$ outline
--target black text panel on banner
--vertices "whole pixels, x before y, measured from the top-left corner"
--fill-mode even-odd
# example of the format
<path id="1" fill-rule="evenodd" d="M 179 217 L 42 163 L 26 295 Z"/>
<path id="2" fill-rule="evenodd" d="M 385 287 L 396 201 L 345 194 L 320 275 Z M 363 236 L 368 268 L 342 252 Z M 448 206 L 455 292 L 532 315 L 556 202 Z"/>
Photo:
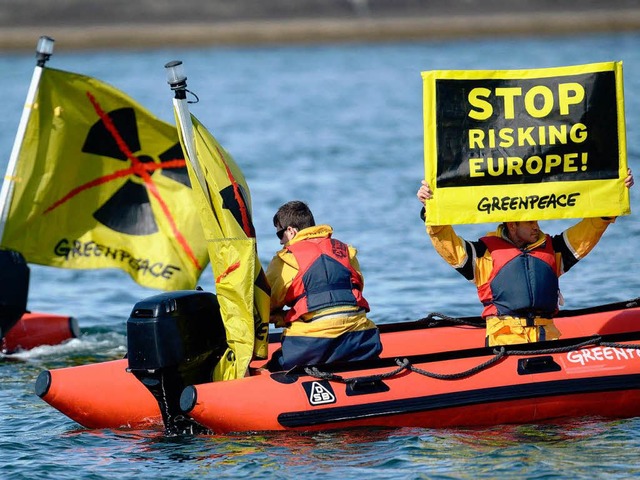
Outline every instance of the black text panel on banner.
<path id="1" fill-rule="evenodd" d="M 428 225 L 437 225 L 613 216 L 630 214 L 628 189 L 624 187 L 627 168 L 622 62 L 607 62 L 594 64 L 543 69 L 500 71 L 423 71 L 424 103 L 425 177 L 434 192 L 433 199 L 426 202 Z"/>

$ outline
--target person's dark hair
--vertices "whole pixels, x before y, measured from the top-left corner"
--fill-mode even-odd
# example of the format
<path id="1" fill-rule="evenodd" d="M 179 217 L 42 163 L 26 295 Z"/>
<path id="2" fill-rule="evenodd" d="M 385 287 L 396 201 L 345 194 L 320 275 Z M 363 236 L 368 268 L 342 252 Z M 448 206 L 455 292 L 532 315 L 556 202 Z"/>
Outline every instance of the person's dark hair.
<path id="1" fill-rule="evenodd" d="M 315 221 L 312 213 L 307 204 L 301 201 L 290 201 L 281 206 L 274 215 L 273 219 L 273 223 L 276 228 L 285 228 L 290 226 L 299 230 L 313 226 L 315 226 Z"/>

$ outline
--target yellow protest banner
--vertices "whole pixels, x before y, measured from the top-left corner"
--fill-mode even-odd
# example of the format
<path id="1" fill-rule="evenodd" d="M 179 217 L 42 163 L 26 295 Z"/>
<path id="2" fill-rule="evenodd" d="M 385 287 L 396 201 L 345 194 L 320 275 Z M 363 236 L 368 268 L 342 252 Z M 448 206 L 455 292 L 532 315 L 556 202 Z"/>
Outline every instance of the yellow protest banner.
<path id="1" fill-rule="evenodd" d="M 426 222 L 430 225 L 440 225 L 626 215 L 630 213 L 628 189 L 623 187 L 627 169 L 622 62 L 607 62 L 594 64 L 543 69 L 500 71 L 438 71 L 422 72 L 424 92 L 424 142 L 425 178 L 434 192 L 433 200 L 426 202 Z"/>

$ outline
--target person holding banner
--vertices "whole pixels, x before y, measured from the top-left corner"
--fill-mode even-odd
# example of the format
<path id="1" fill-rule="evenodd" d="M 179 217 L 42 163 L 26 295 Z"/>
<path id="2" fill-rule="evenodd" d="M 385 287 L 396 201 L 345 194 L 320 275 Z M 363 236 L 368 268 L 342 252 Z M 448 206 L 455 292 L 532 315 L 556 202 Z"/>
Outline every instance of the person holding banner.
<path id="1" fill-rule="evenodd" d="M 283 329 L 281 349 L 275 352 L 268 368 L 289 370 L 297 365 L 304 365 L 345 361 L 365 360 L 378 357 L 382 349 L 379 332 L 375 324 L 365 316 L 370 307 L 362 294 L 364 282 L 356 256 L 356 249 L 331 237 L 334 230 L 328 225 L 315 225 L 313 214 L 305 203 L 300 201 L 290 201 L 279 208 L 273 218 L 276 233 L 283 248 L 276 253 L 266 271 L 266 276 L 271 288 L 271 316 L 270 321 Z"/>
<path id="2" fill-rule="evenodd" d="M 458 236 L 451 225 L 427 226 L 427 232 L 438 254 L 468 280 L 473 281 L 478 290 L 478 296 L 484 307 L 482 316 L 486 321 L 486 346 L 515 344 L 557 339 L 562 335 L 552 321 L 561 303 L 558 278 L 592 250 L 610 224 L 615 222 L 615 217 L 585 218 L 559 235 L 551 236 L 542 232 L 537 221 L 525 221 L 503 222 L 497 229 L 476 241 L 468 241 Z M 433 198 L 433 193 L 428 183 L 424 180 L 416 195 L 422 204 Z M 630 168 L 623 184 L 629 189 L 635 182 Z M 425 211 L 424 206 L 421 215 L 424 219 Z"/>

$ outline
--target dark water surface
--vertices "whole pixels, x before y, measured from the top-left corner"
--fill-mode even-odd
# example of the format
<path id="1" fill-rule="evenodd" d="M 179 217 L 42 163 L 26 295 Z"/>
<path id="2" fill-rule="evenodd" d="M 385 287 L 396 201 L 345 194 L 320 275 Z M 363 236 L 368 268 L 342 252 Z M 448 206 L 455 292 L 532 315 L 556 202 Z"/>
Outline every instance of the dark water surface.
<path id="1" fill-rule="evenodd" d="M 365 294 L 372 306 L 371 318 L 380 324 L 419 318 L 433 311 L 454 315 L 479 314 L 476 291 L 435 254 L 420 222 L 415 192 L 423 175 L 422 92 L 421 70 L 537 68 L 616 60 L 624 60 L 629 165 L 640 173 L 640 35 L 620 35 L 529 40 L 267 48 L 118 51 L 66 54 L 63 42 L 58 44 L 49 66 L 93 76 L 120 88 L 164 120 L 173 123 L 171 93 L 165 81 L 164 63 L 176 59 L 184 61 L 190 88 L 201 100 L 190 109 L 234 157 L 245 173 L 251 190 L 260 257 L 265 265 L 279 246 L 270 221 L 277 206 L 293 198 L 308 201 L 318 222 L 332 224 L 338 238 L 357 246 L 366 281 Z M 473 430 L 394 429 L 345 431 L 302 435 L 283 434 L 168 438 L 156 431 L 87 431 L 45 404 L 33 392 L 35 379 L 41 370 L 119 358 L 125 353 L 126 320 L 135 302 L 157 292 L 137 286 L 119 271 L 70 271 L 31 266 L 30 310 L 70 314 L 78 319 L 83 335 L 63 346 L 47 347 L 0 358 L 0 477 L 69 479 L 134 478 L 370 478 L 630 478 L 639 475 L 640 418 L 616 421 L 588 419 L 557 425 L 502 426 Z M 632 193 L 632 215 L 617 220 L 591 255 L 560 281 L 568 309 L 640 297 L 640 282 L 636 274 L 640 247 L 637 188 Z M 4 173 L 34 64 L 32 55 L 0 57 L 3 92 L 0 120 L 0 167 Z M 475 239 L 494 225 L 460 226 L 459 233 Z M 569 225 L 566 221 L 542 222 L 543 229 L 554 234 Z M 214 289 L 209 268 L 200 281 L 205 289 Z"/>

